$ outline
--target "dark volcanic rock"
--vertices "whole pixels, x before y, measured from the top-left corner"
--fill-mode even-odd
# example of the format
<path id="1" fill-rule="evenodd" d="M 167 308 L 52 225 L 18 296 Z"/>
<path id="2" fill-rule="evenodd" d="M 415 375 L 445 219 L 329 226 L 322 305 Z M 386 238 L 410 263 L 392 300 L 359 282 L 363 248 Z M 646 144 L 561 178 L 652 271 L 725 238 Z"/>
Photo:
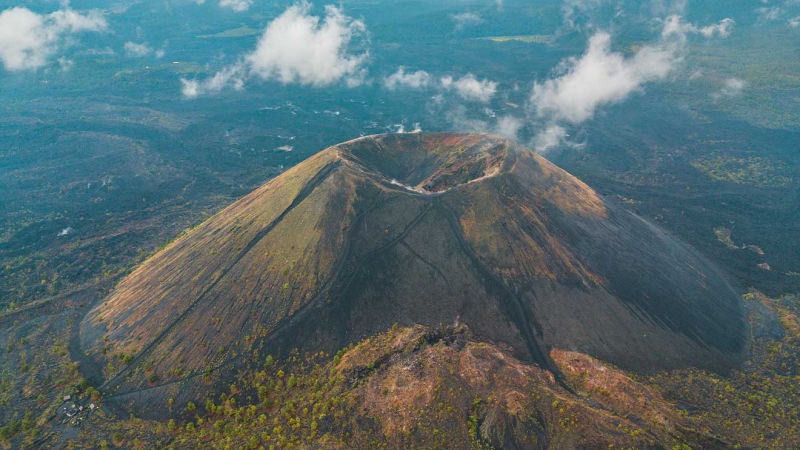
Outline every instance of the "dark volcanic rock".
<path id="1" fill-rule="evenodd" d="M 746 343 L 744 313 L 738 297 L 713 265 L 688 246 L 615 203 L 605 201 L 589 187 L 536 154 L 497 137 L 475 134 L 405 134 L 366 137 L 331 147 L 276 178 L 187 233 L 136 269 L 108 298 L 89 313 L 82 323 L 82 343 L 86 353 L 104 365 L 112 361 L 104 389 L 121 400 L 146 390 L 166 397 L 204 389 L 198 380 L 221 374 L 245 362 L 254 352 L 284 354 L 293 348 L 331 351 L 386 329 L 392 325 L 466 323 L 477 337 L 509 346 L 517 357 L 551 369 L 550 348 L 580 351 L 627 368 L 642 371 L 690 366 L 724 370 L 737 364 Z"/>

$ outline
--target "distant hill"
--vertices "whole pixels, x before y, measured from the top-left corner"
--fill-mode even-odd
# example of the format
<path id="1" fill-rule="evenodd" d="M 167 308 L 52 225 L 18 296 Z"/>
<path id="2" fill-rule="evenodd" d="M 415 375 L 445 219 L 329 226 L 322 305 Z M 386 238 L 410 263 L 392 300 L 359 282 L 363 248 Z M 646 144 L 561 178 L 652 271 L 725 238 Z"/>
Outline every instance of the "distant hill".
<path id="1" fill-rule="evenodd" d="M 739 364 L 747 343 L 744 313 L 739 298 L 715 267 L 691 248 L 616 203 L 607 201 L 579 180 L 530 151 L 493 135 L 444 133 L 367 136 L 328 148 L 269 182 L 174 241 L 135 270 L 81 323 L 81 346 L 102 371 L 105 398 L 145 414 L 158 416 L 169 398 L 185 401 L 210 393 L 245 366 L 259 364 L 265 355 L 287 356 L 294 347 L 309 352 L 333 352 L 393 326 L 466 324 L 476 340 L 500 346 L 518 359 L 560 375 L 562 365 L 553 361 L 553 350 L 580 352 L 638 372 L 693 366 L 722 372 Z"/>

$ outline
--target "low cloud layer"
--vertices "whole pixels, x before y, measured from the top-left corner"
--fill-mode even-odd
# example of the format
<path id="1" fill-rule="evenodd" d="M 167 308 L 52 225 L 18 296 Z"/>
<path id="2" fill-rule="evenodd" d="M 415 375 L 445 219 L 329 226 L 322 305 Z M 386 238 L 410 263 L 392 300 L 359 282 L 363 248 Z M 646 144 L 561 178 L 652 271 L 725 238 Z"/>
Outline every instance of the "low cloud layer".
<path id="1" fill-rule="evenodd" d="M 206 93 L 218 91 L 226 87 L 241 88 L 248 79 L 255 77 L 264 80 L 273 80 L 286 84 L 294 83 L 318 87 L 326 86 L 343 81 L 352 86 L 360 84 L 365 74 L 364 64 L 368 55 L 366 50 L 359 53 L 352 52 L 351 43 L 367 34 L 364 22 L 347 17 L 337 6 L 326 6 L 324 18 L 311 14 L 311 4 L 304 2 L 290 7 L 267 25 L 253 52 L 244 56 L 241 61 L 218 72 L 211 78 L 203 81 L 182 79 L 183 92 L 186 97 L 194 97 Z"/>
<path id="2" fill-rule="evenodd" d="M 80 13 L 70 9 L 65 9 L 44 15 L 38 14 L 26 8 L 20 7 L 15 7 L 0 12 L 0 60 L 7 71 L 34 70 L 47 65 L 58 52 L 66 46 L 68 37 L 81 32 L 98 32 L 107 29 L 107 22 L 99 11 L 90 11 L 86 13 Z"/>

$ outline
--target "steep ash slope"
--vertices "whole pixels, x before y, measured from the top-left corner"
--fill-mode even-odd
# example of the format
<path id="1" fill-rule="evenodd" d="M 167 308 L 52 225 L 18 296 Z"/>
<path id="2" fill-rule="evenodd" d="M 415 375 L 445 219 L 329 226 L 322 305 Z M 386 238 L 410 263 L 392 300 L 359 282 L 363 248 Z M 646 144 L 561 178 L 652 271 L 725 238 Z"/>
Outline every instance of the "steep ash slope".
<path id="1" fill-rule="evenodd" d="M 444 134 L 370 136 L 331 147 L 276 178 L 187 233 L 139 267 L 85 317 L 80 331 L 86 353 L 105 367 L 105 391 L 122 399 L 194 395 L 224 374 L 267 353 L 282 354 L 297 346 L 310 351 L 330 351 L 382 331 L 394 324 L 466 323 L 477 337 L 508 346 L 518 358 L 555 369 L 549 355 L 552 348 L 583 352 L 626 368 L 643 371 L 692 365 L 723 370 L 738 363 L 745 341 L 745 325 L 739 298 L 715 268 L 696 252 L 638 216 L 598 196 L 591 188 L 532 152 L 490 135 Z"/>

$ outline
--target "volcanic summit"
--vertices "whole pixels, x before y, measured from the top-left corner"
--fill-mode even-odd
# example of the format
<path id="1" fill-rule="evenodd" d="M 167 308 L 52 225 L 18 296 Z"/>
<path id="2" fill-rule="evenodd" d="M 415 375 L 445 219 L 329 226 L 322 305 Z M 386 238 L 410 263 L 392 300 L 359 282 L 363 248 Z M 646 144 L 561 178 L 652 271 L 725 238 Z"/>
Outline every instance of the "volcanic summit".
<path id="1" fill-rule="evenodd" d="M 330 147 L 274 179 L 197 226 L 143 263 L 86 316 L 80 327 L 83 351 L 104 367 L 105 389 L 120 394 L 151 388 L 169 389 L 202 373 L 221 373 L 258 355 L 286 355 L 292 349 L 331 352 L 398 324 L 436 325 L 458 323 L 466 325 L 476 337 L 508 348 L 518 358 L 551 369 L 551 349 L 582 352 L 631 370 L 646 371 L 691 366 L 722 370 L 738 364 L 745 344 L 746 327 L 739 298 L 716 268 L 695 250 L 615 202 L 603 198 L 590 187 L 533 152 L 491 135 L 442 133 L 368 136 Z"/>

